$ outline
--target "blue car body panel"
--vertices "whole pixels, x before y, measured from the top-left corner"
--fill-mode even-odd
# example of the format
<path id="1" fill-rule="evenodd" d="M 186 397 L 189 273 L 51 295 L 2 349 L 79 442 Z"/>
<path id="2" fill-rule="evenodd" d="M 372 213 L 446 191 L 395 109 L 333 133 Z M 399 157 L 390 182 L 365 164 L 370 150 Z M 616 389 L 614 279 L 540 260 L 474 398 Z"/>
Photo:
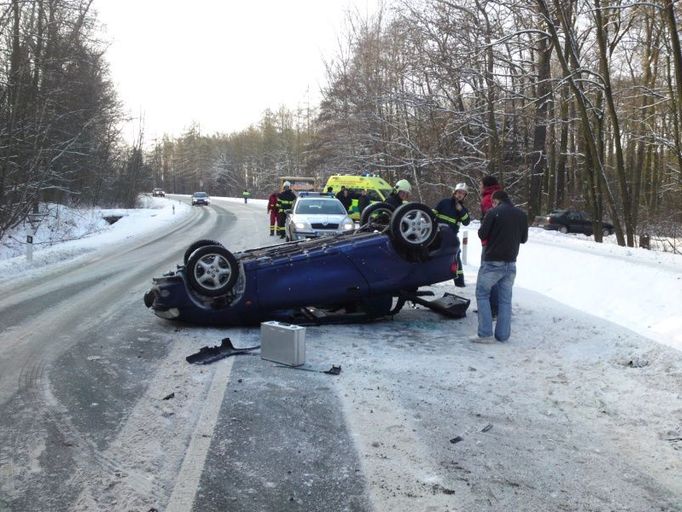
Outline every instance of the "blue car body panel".
<path id="1" fill-rule="evenodd" d="M 286 320 L 294 309 L 305 307 L 326 308 L 349 306 L 367 311 L 370 318 L 386 316 L 391 309 L 392 297 L 397 297 L 403 290 L 416 290 L 422 286 L 452 279 L 457 245 L 451 229 L 440 229 L 436 242 L 428 249 L 405 249 L 396 245 L 389 235 L 380 233 L 347 234 L 321 239 L 293 242 L 233 254 L 240 264 L 239 279 L 230 293 L 222 297 L 203 297 L 192 289 L 187 282 L 186 269 L 180 265 L 176 271 L 154 279 L 152 288 L 145 296 L 145 303 L 160 317 L 207 325 L 250 325 L 269 320 Z"/>

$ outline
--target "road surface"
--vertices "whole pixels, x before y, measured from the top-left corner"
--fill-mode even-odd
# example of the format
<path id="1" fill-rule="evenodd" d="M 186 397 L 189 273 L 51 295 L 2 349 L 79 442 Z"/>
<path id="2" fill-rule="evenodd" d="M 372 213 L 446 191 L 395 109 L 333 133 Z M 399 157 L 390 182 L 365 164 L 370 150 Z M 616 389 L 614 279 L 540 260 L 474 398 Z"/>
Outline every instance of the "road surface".
<path id="1" fill-rule="evenodd" d="M 0 511 L 400 511 L 682 510 L 681 443 L 674 440 L 682 422 L 680 396 L 682 365 L 677 354 L 618 327 L 567 308 L 531 292 L 515 290 L 515 332 L 524 332 L 509 345 L 479 346 L 467 343 L 474 330 L 474 318 L 447 321 L 426 310 L 405 308 L 394 320 L 369 324 L 307 328 L 307 367 L 322 370 L 341 364 L 343 373 L 337 376 L 279 367 L 256 356 L 238 356 L 203 367 L 186 364 L 184 357 L 227 336 L 239 347 L 259 344 L 259 329 L 205 328 L 158 320 L 141 302 L 152 278 L 174 267 L 191 241 L 205 238 L 218 240 L 235 250 L 268 244 L 267 217 L 261 206 L 217 201 L 208 208 L 198 208 L 168 231 L 98 252 L 38 279 L 28 278 L 2 286 L 0 309 Z M 621 360 L 635 349 L 647 357 L 645 365 Z M 584 332 L 583 339 L 566 339 L 565 324 Z M 668 365 L 653 376 L 647 372 L 664 362 Z"/>

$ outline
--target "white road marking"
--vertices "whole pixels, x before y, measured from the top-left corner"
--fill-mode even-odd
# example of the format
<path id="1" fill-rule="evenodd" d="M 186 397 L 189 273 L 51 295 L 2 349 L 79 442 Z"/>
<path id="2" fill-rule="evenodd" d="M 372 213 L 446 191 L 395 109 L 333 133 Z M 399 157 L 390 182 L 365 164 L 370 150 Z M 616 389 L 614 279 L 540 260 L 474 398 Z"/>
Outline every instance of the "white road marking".
<path id="1" fill-rule="evenodd" d="M 206 405 L 197 424 L 191 439 L 170 499 L 166 508 L 166 512 L 187 512 L 191 510 L 193 505 L 208 451 L 211 443 L 213 433 L 233 365 L 233 357 L 221 362 L 216 370 L 210 389 L 206 398 Z"/>

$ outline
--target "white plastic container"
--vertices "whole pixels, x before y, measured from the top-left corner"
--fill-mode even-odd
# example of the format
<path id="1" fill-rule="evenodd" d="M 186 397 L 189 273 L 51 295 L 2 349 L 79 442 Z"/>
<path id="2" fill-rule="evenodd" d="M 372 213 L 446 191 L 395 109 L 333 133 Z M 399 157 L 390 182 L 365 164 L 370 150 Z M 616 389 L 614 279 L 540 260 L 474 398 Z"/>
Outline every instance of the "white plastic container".
<path id="1" fill-rule="evenodd" d="M 291 366 L 302 366 L 305 362 L 305 327 L 274 321 L 270 321 L 261 323 L 261 358 L 271 361 Z"/>

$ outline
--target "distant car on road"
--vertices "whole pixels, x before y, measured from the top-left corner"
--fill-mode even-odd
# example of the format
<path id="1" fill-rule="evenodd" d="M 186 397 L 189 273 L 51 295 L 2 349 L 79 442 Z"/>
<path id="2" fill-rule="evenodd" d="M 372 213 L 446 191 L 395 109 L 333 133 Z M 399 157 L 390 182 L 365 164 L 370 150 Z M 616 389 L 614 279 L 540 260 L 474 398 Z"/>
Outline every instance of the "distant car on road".
<path id="1" fill-rule="evenodd" d="M 350 232 L 354 229 L 354 222 L 340 201 L 334 197 L 318 194 L 308 194 L 303 191 L 292 207 L 291 213 L 287 215 L 285 226 L 286 240 L 291 241 Z"/>
<path id="2" fill-rule="evenodd" d="M 152 196 L 155 197 L 165 197 L 165 193 L 163 189 L 159 188 L 154 188 L 152 192 Z"/>
<path id="3" fill-rule="evenodd" d="M 205 192 L 195 192 L 192 197 L 192 206 L 199 205 L 209 205 L 210 203 L 210 199 L 207 193 Z"/>
<path id="4" fill-rule="evenodd" d="M 593 227 L 592 222 L 585 212 L 567 209 L 554 210 L 545 216 L 536 217 L 535 224 L 547 230 L 555 230 L 564 233 L 581 233 L 589 236 L 593 235 Z M 614 233 L 614 226 L 607 222 L 602 222 L 602 232 L 605 237 Z"/>

